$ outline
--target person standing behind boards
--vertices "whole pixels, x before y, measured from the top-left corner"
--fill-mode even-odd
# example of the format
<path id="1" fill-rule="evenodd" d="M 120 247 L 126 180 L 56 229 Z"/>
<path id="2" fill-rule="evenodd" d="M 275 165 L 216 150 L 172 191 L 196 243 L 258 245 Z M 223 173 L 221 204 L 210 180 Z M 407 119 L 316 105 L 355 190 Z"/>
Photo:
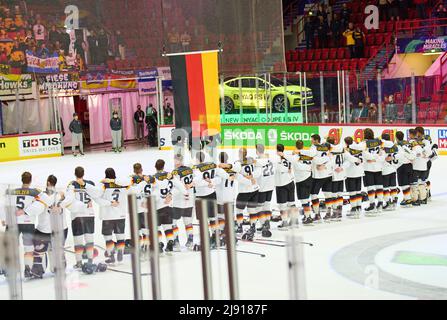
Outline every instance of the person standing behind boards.
<path id="1" fill-rule="evenodd" d="M 144 123 L 145 115 L 144 111 L 141 110 L 141 106 L 139 104 L 137 107 L 137 110 L 134 115 L 134 120 L 136 124 L 136 129 L 137 137 L 136 135 L 137 140 L 142 140 L 144 137 Z"/>
<path id="2" fill-rule="evenodd" d="M 112 136 L 112 149 L 115 153 L 117 152 L 121 152 L 122 150 L 122 122 L 118 115 L 119 114 L 115 111 L 114 110 L 112 119 L 110 120 L 110 124 Z"/>
<path id="3" fill-rule="evenodd" d="M 70 124 L 69 129 L 69 130 L 72 134 L 72 151 L 74 156 L 76 157 L 77 155 L 76 150 L 76 146 L 80 145 L 79 146 L 80 154 L 84 156 L 83 147 L 83 129 L 81 121 L 80 121 L 77 113 L 73 113 L 73 119 Z"/>

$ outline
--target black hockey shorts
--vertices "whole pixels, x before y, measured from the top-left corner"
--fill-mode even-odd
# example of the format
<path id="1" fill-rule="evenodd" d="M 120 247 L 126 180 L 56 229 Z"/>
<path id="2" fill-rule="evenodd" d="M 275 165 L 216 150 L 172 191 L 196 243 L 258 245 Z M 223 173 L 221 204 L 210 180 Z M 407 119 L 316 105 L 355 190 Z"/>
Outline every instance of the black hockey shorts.
<path id="1" fill-rule="evenodd" d="M 281 204 L 294 203 L 295 201 L 295 186 L 294 182 L 290 182 L 289 184 L 284 186 L 276 187 L 276 192 L 277 204 Z"/>
<path id="2" fill-rule="evenodd" d="M 170 207 L 165 207 L 158 210 L 157 210 L 158 226 L 164 225 L 168 225 L 173 223 L 172 215 L 171 210 L 172 212 L 172 208 Z"/>
<path id="3" fill-rule="evenodd" d="M 73 236 L 82 236 L 85 234 L 94 234 L 95 232 L 95 218 L 93 217 L 79 217 L 72 220 L 72 230 Z"/>
<path id="4" fill-rule="evenodd" d="M 240 193 L 237 195 L 236 202 L 236 208 L 240 210 L 244 210 L 246 208 L 251 208 L 249 209 L 257 208 L 258 202 L 258 191 L 253 191 L 255 192 L 244 193 Z"/>
<path id="5" fill-rule="evenodd" d="M 19 235 L 22 234 L 22 239 L 24 247 L 25 246 L 33 246 L 33 242 L 35 230 L 35 225 L 33 224 L 18 224 L 17 226 Z"/>
<path id="6" fill-rule="evenodd" d="M 365 171 L 365 175 L 363 178 L 363 183 L 365 187 L 380 186 L 384 185 L 383 184 L 383 177 L 381 172 L 373 172 Z"/>
<path id="7" fill-rule="evenodd" d="M 213 218 L 217 216 L 217 204 L 216 206 L 217 200 L 216 193 L 214 192 L 210 194 L 205 196 L 196 196 L 196 199 L 205 200 L 206 200 L 208 212 L 208 216 L 209 218 Z M 200 220 L 200 218 L 201 217 L 197 216 L 197 219 Z"/>
<path id="8" fill-rule="evenodd" d="M 145 212 L 141 212 L 139 213 L 138 214 L 138 219 L 139 229 L 145 229 L 147 228 L 146 221 L 146 214 Z"/>
<path id="9" fill-rule="evenodd" d="M 258 196 L 257 201 L 258 207 L 262 207 L 266 202 L 271 202 L 272 198 L 273 191 L 267 191 L 263 192 L 258 192 Z"/>
<path id="10" fill-rule="evenodd" d="M 324 192 L 332 192 L 332 177 L 328 177 L 326 178 L 320 179 L 316 179 L 314 178 L 312 182 L 312 187 L 311 194 L 314 195 L 318 195 L 320 192 L 321 189 Z"/>
<path id="11" fill-rule="evenodd" d="M 173 207 L 171 211 L 173 220 L 178 220 L 182 218 L 183 217 L 187 218 L 191 218 L 192 216 L 193 208 L 179 208 Z"/>
<path id="12" fill-rule="evenodd" d="M 392 188 L 397 186 L 396 179 L 396 174 L 395 172 L 388 175 L 384 175 L 383 178 L 383 187 L 386 188 Z"/>
<path id="13" fill-rule="evenodd" d="M 398 182 L 399 186 L 408 186 L 414 182 L 413 172 L 413 168 L 411 163 L 407 164 L 404 164 L 400 166 L 397 170 L 397 174 Z"/>
<path id="14" fill-rule="evenodd" d="M 416 184 L 417 184 L 420 179 L 423 182 L 425 182 L 427 178 L 427 171 L 423 171 L 413 170 L 413 183 Z"/>
<path id="15" fill-rule="evenodd" d="M 344 181 L 342 180 L 338 181 L 332 181 L 332 193 L 338 194 L 336 193 L 342 193 L 344 190 Z"/>
<path id="16" fill-rule="evenodd" d="M 362 179 L 361 177 L 358 177 L 354 178 L 347 178 L 345 182 L 347 192 L 351 193 L 356 192 L 361 192 L 362 188 Z"/>
<path id="17" fill-rule="evenodd" d="M 120 219 L 116 220 L 103 220 L 102 223 L 102 234 L 105 236 L 110 236 L 114 234 L 112 233 L 119 234 L 124 234 L 125 232 L 125 219 Z"/>
<path id="18" fill-rule="evenodd" d="M 44 233 L 36 229 L 34 234 L 33 241 L 34 246 L 36 251 L 39 252 L 46 252 L 51 242 L 51 233 Z M 68 228 L 67 228 L 65 229 L 64 230 L 64 245 L 68 235 Z M 42 248 L 42 250 L 38 249 Z"/>
<path id="19" fill-rule="evenodd" d="M 298 200 L 306 200 L 310 198 L 310 196 L 312 188 L 313 180 L 311 176 L 309 176 L 306 180 L 296 183 L 296 192 Z"/>

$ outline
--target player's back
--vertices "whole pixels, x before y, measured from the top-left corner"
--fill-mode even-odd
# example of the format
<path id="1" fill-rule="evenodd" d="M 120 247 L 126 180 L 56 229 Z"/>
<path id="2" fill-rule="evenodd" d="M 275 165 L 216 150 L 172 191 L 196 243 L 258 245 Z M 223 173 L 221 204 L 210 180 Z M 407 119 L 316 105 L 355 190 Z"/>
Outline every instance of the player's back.
<path id="1" fill-rule="evenodd" d="M 128 205 L 127 196 L 130 186 L 118 184 L 114 182 L 103 183 L 103 194 L 102 198 L 107 201 L 111 203 L 117 202 L 119 206 L 108 206 L 107 208 L 101 207 L 101 216 L 102 220 L 114 220 L 125 219 L 128 211 Z"/>
<path id="2" fill-rule="evenodd" d="M 364 141 L 365 148 L 364 155 L 364 170 L 370 172 L 380 172 L 382 169 L 381 153 L 382 147 L 382 140 L 378 139 L 369 139 Z M 371 160 L 373 162 L 367 162 Z"/>
<path id="3" fill-rule="evenodd" d="M 157 210 L 161 209 L 165 207 L 171 206 L 171 203 L 166 203 L 166 199 L 171 193 L 173 187 L 172 176 L 169 172 L 162 171 L 157 173 L 153 175 L 154 179 L 153 194 L 156 199 L 156 208 Z"/>
<path id="4" fill-rule="evenodd" d="M 39 195 L 42 194 L 40 190 L 33 188 L 26 188 L 23 187 L 7 191 L 7 201 L 6 205 L 9 210 L 14 210 L 14 214 L 19 210 L 25 210 L 29 207 L 36 201 L 40 201 Z M 36 216 L 34 215 L 22 214 L 24 215 L 17 216 L 17 224 L 35 224 L 36 220 Z"/>
<path id="5" fill-rule="evenodd" d="M 244 160 L 239 160 L 235 162 L 234 169 L 238 175 L 238 182 L 239 180 L 238 189 L 238 193 L 249 193 L 254 192 L 259 190 L 259 185 L 257 181 L 253 184 L 249 179 L 245 178 L 245 176 L 251 176 L 255 178 L 256 181 L 259 177 L 259 172 L 257 168 L 255 168 L 255 164 L 253 158 L 248 158 Z"/>
<path id="6" fill-rule="evenodd" d="M 70 206 L 70 211 L 73 219 L 81 217 L 94 217 L 95 216 L 92 200 L 92 196 L 87 190 L 88 187 L 95 187 L 95 183 L 89 180 L 83 180 L 84 184 L 82 185 L 76 181 L 71 181 L 67 189 L 67 193 L 73 193 L 73 196 L 76 203 Z"/>
<path id="7" fill-rule="evenodd" d="M 312 165 L 312 172 L 313 178 L 318 179 L 322 179 L 330 177 L 332 174 L 330 160 L 329 156 L 330 148 L 330 144 L 326 143 L 313 145 L 312 144 L 311 151 L 314 155 Z M 318 170 L 318 165 L 324 165 L 326 168 L 322 170 Z"/>
<path id="8" fill-rule="evenodd" d="M 237 186 L 236 180 L 230 180 L 230 177 L 232 177 L 237 174 L 236 173 L 233 169 L 233 167 L 229 168 L 222 169 L 228 174 L 228 179 L 222 179 L 218 185 L 216 187 L 216 191 L 217 203 L 220 204 L 229 203 L 233 203 L 235 199 L 236 186 Z"/>
<path id="9" fill-rule="evenodd" d="M 263 158 L 257 158 L 256 161 L 255 167 L 259 168 L 261 174 L 257 180 L 259 187 L 259 191 L 262 192 L 272 191 L 274 189 L 275 185 L 275 167 L 273 163 L 270 158 L 266 157 L 261 157 Z"/>
<path id="10" fill-rule="evenodd" d="M 192 188 L 187 189 L 186 186 L 191 185 L 194 181 L 194 174 L 192 168 L 185 166 L 181 166 L 172 172 L 172 178 L 173 186 L 172 190 L 173 202 L 173 207 L 178 208 L 190 208 L 194 206 L 194 189 Z"/>
<path id="11" fill-rule="evenodd" d="M 332 173 L 333 181 L 341 181 L 345 179 L 346 177 L 346 172 L 345 168 L 347 167 L 345 162 L 344 147 L 340 144 L 336 145 L 332 145 L 330 149 L 331 150 L 330 154 Z M 337 172 L 336 168 L 340 168 L 343 170 L 339 172 Z"/>
<path id="12" fill-rule="evenodd" d="M 208 182 L 205 180 L 215 180 L 218 176 L 218 169 L 219 169 L 215 163 L 207 162 L 201 163 L 193 166 L 194 176 L 195 182 L 196 180 L 195 189 L 196 195 L 200 197 L 207 196 L 215 192 L 215 187 L 210 187 Z"/>
<path id="13" fill-rule="evenodd" d="M 391 159 L 390 160 L 386 160 L 383 162 L 382 173 L 384 175 L 388 175 L 393 173 L 396 172 L 398 166 L 399 160 L 398 161 L 399 155 L 399 150 L 397 146 L 393 142 L 389 141 L 385 141 L 383 145 L 383 148 L 385 155 L 386 158 L 390 157 Z"/>
<path id="14" fill-rule="evenodd" d="M 291 159 L 295 182 L 296 183 L 302 182 L 311 177 L 312 173 L 312 169 L 313 153 L 309 150 L 300 150 L 299 154 L 292 157 Z"/>
<path id="15" fill-rule="evenodd" d="M 351 144 L 347 150 L 351 156 L 352 156 L 360 160 L 360 162 L 358 163 L 350 163 L 346 170 L 346 176 L 349 178 L 358 178 L 364 176 L 364 160 L 363 158 L 364 146 L 361 144 L 353 142 L 355 143 Z"/>

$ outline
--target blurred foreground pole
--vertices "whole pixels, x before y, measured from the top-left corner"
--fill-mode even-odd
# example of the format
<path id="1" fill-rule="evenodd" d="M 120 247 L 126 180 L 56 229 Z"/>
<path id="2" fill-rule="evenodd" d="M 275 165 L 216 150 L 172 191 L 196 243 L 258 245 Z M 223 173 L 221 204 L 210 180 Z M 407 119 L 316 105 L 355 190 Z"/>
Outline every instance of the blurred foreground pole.
<path id="1" fill-rule="evenodd" d="M 208 211 L 209 207 L 208 206 L 209 202 L 205 200 L 196 200 L 196 210 L 197 216 L 199 220 L 200 234 L 200 243 L 202 262 L 203 285 L 204 293 L 204 300 L 213 300 L 213 292 L 212 279 L 211 268 L 210 245 L 210 241 L 208 221 L 209 214 Z"/>
<path id="2" fill-rule="evenodd" d="M 302 238 L 298 236 L 293 231 L 286 237 L 287 249 L 288 264 L 289 274 L 289 282 L 290 296 L 291 300 L 303 300 L 307 299 L 305 278 L 304 259 L 302 240 Z"/>
<path id="3" fill-rule="evenodd" d="M 63 222 L 64 217 L 63 212 L 61 208 L 56 207 L 50 210 L 50 221 L 52 233 L 51 238 L 51 244 L 52 254 L 50 257 L 53 261 L 54 265 L 55 281 L 55 296 L 56 300 L 67 300 L 68 298 L 66 283 L 66 275 L 65 271 L 66 267 L 66 263 L 64 251 L 64 244 L 65 240 Z"/>
<path id="4" fill-rule="evenodd" d="M 159 249 L 158 226 L 158 222 L 155 204 L 155 200 L 152 196 L 147 198 L 147 205 L 148 209 L 147 216 L 147 220 L 149 229 L 150 251 L 151 280 L 152 296 L 153 300 L 161 300 L 160 270 L 159 259 Z"/>
<path id="5" fill-rule="evenodd" d="M 234 224 L 234 219 L 233 206 L 229 203 L 224 204 L 224 211 L 226 226 L 225 234 L 227 250 L 227 262 L 228 266 L 229 280 L 230 300 L 239 300 L 239 286 L 237 265 L 236 252 L 236 238 Z"/>
<path id="6" fill-rule="evenodd" d="M 141 272 L 140 249 L 139 223 L 137 208 L 137 200 L 135 194 L 128 194 L 128 203 L 130 223 L 131 239 L 131 252 L 132 270 L 133 286 L 134 300 L 143 300 L 142 286 L 141 279 Z"/>

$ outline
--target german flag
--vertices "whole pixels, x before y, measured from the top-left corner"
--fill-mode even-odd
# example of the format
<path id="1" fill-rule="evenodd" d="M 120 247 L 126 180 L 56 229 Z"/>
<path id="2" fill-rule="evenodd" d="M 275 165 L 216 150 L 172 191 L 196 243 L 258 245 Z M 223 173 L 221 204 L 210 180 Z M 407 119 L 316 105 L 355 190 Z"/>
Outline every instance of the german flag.
<path id="1" fill-rule="evenodd" d="M 218 62 L 218 51 L 207 51 L 203 52 L 169 55 L 174 94 L 175 114 L 175 124 L 177 129 L 184 129 L 192 133 L 193 137 L 213 136 L 221 132 L 219 97 Z"/>

